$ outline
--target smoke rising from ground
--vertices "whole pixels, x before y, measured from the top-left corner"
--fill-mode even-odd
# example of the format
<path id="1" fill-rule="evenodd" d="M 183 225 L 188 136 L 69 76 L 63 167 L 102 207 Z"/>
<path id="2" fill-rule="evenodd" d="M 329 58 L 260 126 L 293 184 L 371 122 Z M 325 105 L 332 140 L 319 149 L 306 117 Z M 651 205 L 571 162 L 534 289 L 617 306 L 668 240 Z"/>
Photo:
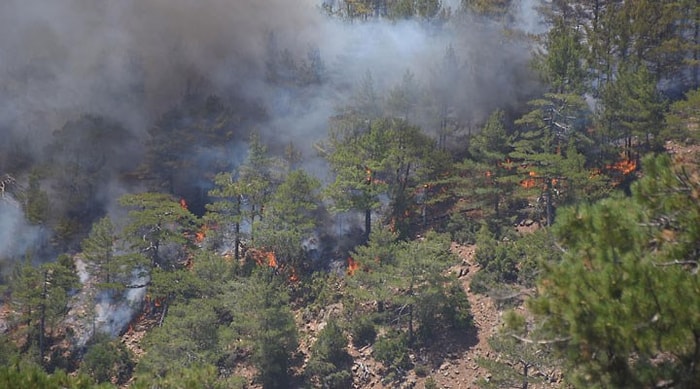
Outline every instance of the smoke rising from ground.
<path id="1" fill-rule="evenodd" d="M 494 108 L 510 108 L 538 88 L 528 67 L 530 47 L 515 34 L 506 33 L 501 23 L 463 14 L 448 21 L 391 21 L 380 19 L 354 23 L 327 16 L 321 11 L 321 0 L 36 0 L 5 0 L 0 3 L 0 159 L 0 174 L 10 173 L 25 185 L 31 168 L 38 162 L 57 170 L 43 179 L 41 188 L 49 193 L 53 214 L 76 214 L 83 224 L 108 213 L 121 225 L 126 211 L 115 202 L 120 195 L 146 187 L 124 180 L 143 160 L 151 130 L 165 113 L 181 104 L 185 95 L 216 95 L 240 117 L 231 122 L 260 132 L 264 142 L 276 150 L 292 141 L 304 154 L 303 167 L 322 178 L 327 170 L 311 145 L 327 136 L 330 118 L 349 102 L 369 73 L 380 100 L 410 70 L 419 88 L 441 101 L 450 120 L 459 122 L 463 131 L 475 130 Z M 208 147 L 196 144 L 181 153 L 195 166 L 180 179 L 195 193 L 206 193 L 211 177 L 199 173 L 223 160 L 233 167 L 244 160 L 247 146 L 241 130 L 231 144 Z M 15 257 L 40 243 L 41 229 L 27 224 L 19 204 L 0 201 L 0 257 Z M 100 330 L 117 334 L 132 319 L 135 304 L 143 298 L 144 289 L 134 289 L 119 305 L 110 294 L 99 295 L 95 313 Z M 536 26 L 530 1 L 517 2 L 509 19 L 522 26 Z M 428 134 L 437 132 L 434 117 L 414 117 Z M 446 56 L 451 51 L 456 64 L 452 72 L 446 72 Z M 300 84 L 296 80 L 304 70 L 312 81 Z M 444 2 L 456 13 L 457 0 Z M 186 198 L 188 191 L 170 190 Z"/>
<path id="2" fill-rule="evenodd" d="M 6 0 L 0 3 L 0 129 L 6 144 L 21 145 L 1 151 L 0 168 L 21 178 L 28 173 L 9 152 L 21 154 L 28 161 L 78 160 L 81 152 L 74 147 L 69 158 L 47 157 L 47 145 L 56 143 L 56 130 L 86 114 L 102 116 L 120 124 L 123 132 L 119 150 L 107 156 L 124 160 L 106 162 L 99 175 L 107 181 L 99 184 L 113 194 L 126 192 L 117 181 L 127 167 L 142 159 L 149 130 L 163 113 L 180 102 L 187 92 L 219 95 L 226 103 L 243 101 L 259 105 L 265 115 L 251 115 L 247 125 L 261 132 L 265 141 L 279 145 L 294 142 L 310 160 L 305 166 L 323 173 L 311 145 L 326 136 L 329 119 L 339 107 L 347 103 L 365 75 L 371 74 L 379 96 L 396 85 L 407 70 L 413 72 L 420 87 L 429 89 L 443 73 L 442 63 L 449 47 L 453 49 L 459 68 L 459 77 L 436 89 L 450 104 L 450 115 L 467 127 L 474 128 L 496 107 L 508 107 L 536 88 L 528 68 L 529 45 L 505 33 L 503 24 L 467 15 L 455 17 L 449 22 L 403 21 L 393 22 L 381 19 L 364 22 L 348 22 L 324 15 L 319 0 L 200 0 L 126 0 L 117 2 L 105 0 Z M 296 65 L 309 64 L 308 53 L 316 53 L 322 64 L 322 80 L 302 87 L 270 81 L 269 64 L 275 53 L 285 53 Z M 533 25 L 532 1 L 516 2 L 511 19 L 522 25 Z M 100 202 L 105 209 L 115 208 L 113 197 L 100 193 Z M 434 123 L 424 118 L 416 118 L 428 133 L 435 133 Z M 239 154 L 241 138 L 227 148 Z M 214 154 L 197 150 L 202 160 Z M 231 156 L 229 161 L 241 161 L 241 156 Z"/>
<path id="3" fill-rule="evenodd" d="M 45 234 L 41 227 L 30 225 L 26 220 L 25 216 L 19 203 L 10 197 L 6 196 L 0 199 L 0 258 L 15 257 L 21 256 L 26 252 L 34 247 L 36 242 L 40 240 Z"/>

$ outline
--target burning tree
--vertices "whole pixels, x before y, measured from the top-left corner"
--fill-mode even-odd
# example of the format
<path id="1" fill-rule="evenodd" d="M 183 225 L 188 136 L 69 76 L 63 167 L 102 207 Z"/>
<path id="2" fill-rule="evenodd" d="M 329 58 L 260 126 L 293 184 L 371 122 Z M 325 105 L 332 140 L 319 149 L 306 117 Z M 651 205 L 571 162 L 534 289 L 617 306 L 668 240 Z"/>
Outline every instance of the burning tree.
<path id="1" fill-rule="evenodd" d="M 186 246 L 192 242 L 187 238 L 196 228 L 197 218 L 170 195 L 159 193 L 128 194 L 120 198 L 120 204 L 131 209 L 129 213 L 129 222 L 124 230 L 125 237 L 135 252 L 147 258 L 151 267 L 173 268 L 181 258 L 167 258 L 162 255 L 162 248 L 169 244 L 177 247 Z"/>
<path id="2" fill-rule="evenodd" d="M 433 335 L 439 322 L 436 317 L 444 318 L 443 325 L 463 328 L 471 324 L 469 306 L 461 288 L 452 283 L 450 277 L 445 274 L 445 270 L 454 263 L 455 257 L 450 251 L 450 241 L 444 236 L 431 233 L 423 239 L 406 242 L 396 241 L 395 236 L 386 230 L 383 232 L 375 231 L 368 245 L 358 247 L 352 256 L 362 271 L 356 271 L 349 277 L 348 282 L 356 299 L 374 301 L 377 305 L 377 310 L 388 323 L 407 332 L 409 344 L 418 336 L 427 339 Z"/>
<path id="3" fill-rule="evenodd" d="M 419 128 L 409 125 L 405 120 L 382 118 L 369 122 L 368 128 L 359 129 L 333 128 L 324 152 L 335 174 L 335 181 L 326 189 L 326 195 L 333 200 L 335 209 L 343 211 L 360 210 L 365 213 L 365 233 L 367 240 L 371 233 L 372 215 L 384 202 L 388 202 L 390 218 L 395 221 L 403 218 L 414 202 L 413 196 L 421 178 L 431 172 L 436 162 L 443 160 L 436 149 L 434 141 L 420 132 Z M 407 233 L 406 229 L 401 227 L 400 232 Z"/>
<path id="4" fill-rule="evenodd" d="M 566 210 L 558 219 L 552 232 L 564 250 L 563 259 L 546 265 L 539 284 L 538 297 L 531 301 L 531 306 L 538 316 L 537 328 L 545 330 L 541 337 L 552 340 L 567 362 L 565 368 L 573 383 L 583 386 L 600 385 L 610 387 L 647 387 L 660 386 L 693 387 L 700 377 L 698 345 L 700 341 L 700 294 L 696 293 L 698 286 L 697 270 L 700 257 L 699 201 L 700 183 L 697 172 L 672 164 L 668 156 L 648 157 L 644 160 L 645 176 L 631 186 L 632 198 L 616 196 L 591 205 L 580 205 Z"/>
<path id="5" fill-rule="evenodd" d="M 279 262 L 290 265 L 294 268 L 300 269 L 304 254 L 302 242 L 316 230 L 320 219 L 317 214 L 321 201 L 319 193 L 321 185 L 319 181 L 300 170 L 295 170 L 290 173 L 272 196 L 264 211 L 262 220 L 258 224 L 259 237 L 255 243 L 261 246 L 266 247 L 275 253 Z"/>

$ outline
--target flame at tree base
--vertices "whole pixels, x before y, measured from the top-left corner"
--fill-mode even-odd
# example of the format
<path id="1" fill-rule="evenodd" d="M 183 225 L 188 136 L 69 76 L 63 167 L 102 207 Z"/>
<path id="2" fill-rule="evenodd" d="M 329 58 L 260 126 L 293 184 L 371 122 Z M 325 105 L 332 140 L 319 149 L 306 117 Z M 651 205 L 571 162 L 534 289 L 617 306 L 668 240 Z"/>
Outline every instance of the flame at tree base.
<path id="1" fill-rule="evenodd" d="M 346 274 L 350 276 L 354 275 L 355 273 L 359 268 L 360 264 L 351 257 L 348 257 L 347 263 L 348 262 Z"/>

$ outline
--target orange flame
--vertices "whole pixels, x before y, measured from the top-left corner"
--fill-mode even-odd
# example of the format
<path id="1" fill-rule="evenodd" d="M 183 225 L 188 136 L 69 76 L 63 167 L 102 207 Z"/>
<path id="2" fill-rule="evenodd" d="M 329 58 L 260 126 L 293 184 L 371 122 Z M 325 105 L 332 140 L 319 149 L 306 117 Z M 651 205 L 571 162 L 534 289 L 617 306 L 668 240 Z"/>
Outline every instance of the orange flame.
<path id="1" fill-rule="evenodd" d="M 289 278 L 290 283 L 291 282 L 295 282 L 299 281 L 299 278 L 294 267 L 291 267 Z"/>
<path id="2" fill-rule="evenodd" d="M 182 197 L 179 201 L 180 206 L 185 210 L 188 210 L 188 205 L 185 199 L 183 198 Z"/>
<path id="3" fill-rule="evenodd" d="M 374 184 L 383 184 L 386 182 L 382 180 L 374 177 L 373 171 L 368 167 L 365 167 L 365 171 L 366 175 L 365 182 L 367 185 Z"/>
<path id="4" fill-rule="evenodd" d="M 359 269 L 359 262 L 355 261 L 352 257 L 348 257 L 348 259 L 347 274 L 351 276 Z"/>
<path id="5" fill-rule="evenodd" d="M 511 170 L 515 168 L 516 167 L 514 163 L 510 158 L 506 158 L 506 160 L 502 162 L 497 162 L 498 166 L 507 170 Z"/>
<path id="6" fill-rule="evenodd" d="M 492 172 L 489 170 L 487 170 L 485 174 L 486 177 L 490 178 L 492 176 Z"/>
<path id="7" fill-rule="evenodd" d="M 530 171 L 528 174 L 530 178 L 524 180 L 520 182 L 521 187 L 525 188 L 526 189 L 530 189 L 536 186 L 537 185 L 536 181 L 537 173 L 534 171 Z"/>
<path id="8" fill-rule="evenodd" d="M 274 252 L 271 251 L 267 253 L 268 266 L 272 268 L 277 268 L 278 266 Z"/>
<path id="9" fill-rule="evenodd" d="M 254 248 L 250 248 L 247 255 L 251 255 L 249 258 L 253 259 L 258 266 L 267 266 L 271 268 L 277 268 L 279 265 L 277 261 L 275 253 L 272 251 L 266 251 Z"/>
<path id="10" fill-rule="evenodd" d="M 608 165 L 607 168 L 621 173 L 624 175 L 628 175 L 632 173 L 637 170 L 637 165 L 636 161 L 628 159 L 624 159 L 612 165 Z"/>
<path id="11" fill-rule="evenodd" d="M 195 239 L 196 243 L 202 243 L 206 237 L 208 232 L 209 228 L 205 223 L 200 229 L 200 230 L 195 233 Z"/>

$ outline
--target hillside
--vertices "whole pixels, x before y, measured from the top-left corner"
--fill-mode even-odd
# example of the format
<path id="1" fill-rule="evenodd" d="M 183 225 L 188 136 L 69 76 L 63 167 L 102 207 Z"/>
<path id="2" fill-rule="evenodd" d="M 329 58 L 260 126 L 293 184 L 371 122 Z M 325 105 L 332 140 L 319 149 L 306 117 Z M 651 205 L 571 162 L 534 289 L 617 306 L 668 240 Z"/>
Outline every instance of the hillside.
<path id="1" fill-rule="evenodd" d="M 694 388 L 700 380 L 700 157 L 700 3 L 684 0 L 591 1 L 499 0 L 310 0 L 90 1 L 0 1 L 0 387 L 94 388 L 330 388 Z"/>

